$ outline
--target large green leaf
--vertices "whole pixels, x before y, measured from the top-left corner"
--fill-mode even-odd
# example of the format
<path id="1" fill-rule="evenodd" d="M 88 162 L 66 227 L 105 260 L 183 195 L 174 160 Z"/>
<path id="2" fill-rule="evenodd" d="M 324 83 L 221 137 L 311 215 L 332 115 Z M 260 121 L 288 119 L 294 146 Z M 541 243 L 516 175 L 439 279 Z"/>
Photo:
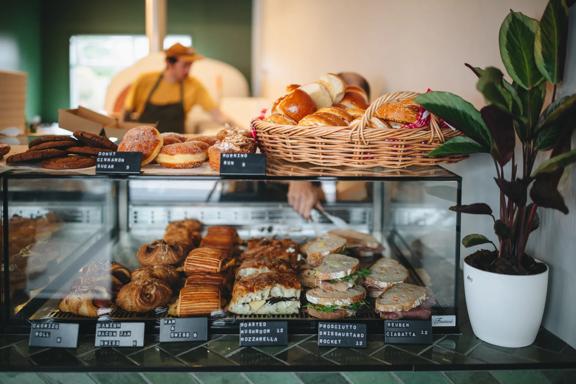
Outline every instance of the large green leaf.
<path id="1" fill-rule="evenodd" d="M 544 82 L 528 90 L 526 90 L 516 83 L 512 84 L 516 90 L 522 104 L 522 117 L 518 122 L 518 126 L 520 130 L 518 134 L 523 143 L 532 138 L 536 130 L 544 101 L 546 93 L 546 83 Z"/>
<path id="2" fill-rule="evenodd" d="M 537 68 L 534 56 L 535 35 L 538 27 L 538 21 L 518 12 L 511 11 L 502 24 L 499 33 L 499 40 L 500 52 L 505 68 L 512 79 L 526 89 L 530 89 L 542 82 L 544 78 Z"/>
<path id="3" fill-rule="evenodd" d="M 462 245 L 463 245 L 467 248 L 474 246 L 488 243 L 492 243 L 493 244 L 490 240 L 483 235 L 479 234 L 469 234 L 462 239 Z"/>
<path id="4" fill-rule="evenodd" d="M 572 119 L 565 119 L 552 125 L 546 125 L 537 132 L 535 140 L 536 148 L 544 151 L 552 149 L 561 142 L 569 142 L 573 132 L 576 130 L 576 117 Z"/>
<path id="5" fill-rule="evenodd" d="M 511 111 L 512 101 L 512 97 L 506 88 L 505 89 L 502 83 L 503 79 L 503 74 L 498 68 L 492 67 L 487 67 L 482 73 L 476 85 L 477 89 L 482 93 L 486 101 L 495 105 L 505 111 Z"/>
<path id="6" fill-rule="evenodd" d="M 415 98 L 416 102 L 421 105 L 427 110 L 443 119 L 454 128 L 461 131 L 466 135 L 484 147 L 489 148 L 491 143 L 491 137 L 489 132 L 481 117 L 480 112 L 474 108 L 474 106 L 457 95 L 447 92 L 430 92 L 422 94 Z"/>
<path id="7" fill-rule="evenodd" d="M 576 115 L 576 94 L 566 96 L 552 103 L 544 110 L 538 123 L 538 129 L 548 126 L 554 125 L 563 120 L 569 118 L 574 118 Z"/>
<path id="8" fill-rule="evenodd" d="M 488 153 L 489 149 L 479 144 L 473 140 L 467 137 L 463 136 L 458 136 L 449 140 L 432 151 L 427 156 L 434 157 L 439 157 L 457 155 L 463 155 L 475 153 Z"/>
<path id="9" fill-rule="evenodd" d="M 544 173 L 552 173 L 564 168 L 565 167 L 574 162 L 576 162 L 576 150 L 573 150 L 554 157 L 541 163 L 532 176 L 534 177 Z"/>
<path id="10" fill-rule="evenodd" d="M 562 79 L 566 54 L 566 49 L 568 25 L 568 8 L 563 0 L 550 0 L 548 3 L 535 34 L 535 60 L 537 67 L 542 75 L 549 81 L 555 84 L 559 83 Z"/>

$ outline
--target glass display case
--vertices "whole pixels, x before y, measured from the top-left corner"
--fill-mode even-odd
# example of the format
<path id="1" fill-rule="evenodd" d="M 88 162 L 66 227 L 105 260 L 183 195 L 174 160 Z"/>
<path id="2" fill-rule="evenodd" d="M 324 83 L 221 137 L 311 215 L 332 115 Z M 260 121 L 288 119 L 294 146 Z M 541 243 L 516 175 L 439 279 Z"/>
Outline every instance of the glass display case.
<path id="1" fill-rule="evenodd" d="M 2 292 L 4 329 L 26 328 L 31 320 L 49 320 L 80 323 L 82 332 L 94 332 L 94 323 L 99 320 L 144 321 L 148 333 L 157 332 L 157 319 L 180 315 L 172 310 L 186 280 L 185 256 L 172 265 L 179 277 L 172 286 L 169 302 L 146 311 L 130 311 L 116 306 L 118 292 L 130 279 L 114 269 L 119 265 L 132 272 L 142 265 L 137 255 L 142 246 L 164 237 L 168 223 L 195 218 L 203 225 L 196 243 L 184 252 L 201 246 L 199 242 L 211 226 L 233 227 L 239 235 L 228 267 L 232 270 L 238 266 L 250 238 L 289 239 L 302 245 L 338 227 L 329 217 L 335 216 L 346 223 L 347 229 L 372 235 L 383 246 L 373 253 L 351 255 L 359 259 L 360 269 L 366 271 L 381 258 L 397 260 L 408 273 L 404 281 L 426 288 L 434 332 L 453 332 L 457 327 L 457 291 L 459 259 L 460 216 L 447 208 L 460 203 L 461 177 L 439 167 L 410 170 L 330 170 L 319 168 L 284 167 L 280 172 L 272 163 L 266 176 L 221 177 L 216 175 L 160 176 L 148 175 L 123 177 L 35 172 L 13 170 L 2 174 L 3 209 L 2 214 Z M 226 309 L 237 278 L 232 272 L 227 274 L 229 292 L 221 297 L 222 308 L 207 315 L 210 329 L 222 333 L 237 333 L 239 321 L 253 318 L 287 320 L 289 332 L 316 332 L 318 320 L 307 312 L 306 288 L 302 287 L 298 312 L 289 314 L 234 314 Z M 325 212 L 314 210 L 310 221 L 302 219 L 287 202 L 288 184 L 295 182 L 309 182 L 323 194 L 322 206 Z M 383 320 L 375 310 L 373 297 L 366 297 L 356 315 L 341 320 L 366 322 L 369 331 L 382 333 Z M 306 252 L 300 247 L 293 265 L 301 279 Z M 61 303 L 75 293 L 81 298 L 74 310 L 64 311 Z M 81 309 L 87 299 L 98 308 L 92 315 Z"/>

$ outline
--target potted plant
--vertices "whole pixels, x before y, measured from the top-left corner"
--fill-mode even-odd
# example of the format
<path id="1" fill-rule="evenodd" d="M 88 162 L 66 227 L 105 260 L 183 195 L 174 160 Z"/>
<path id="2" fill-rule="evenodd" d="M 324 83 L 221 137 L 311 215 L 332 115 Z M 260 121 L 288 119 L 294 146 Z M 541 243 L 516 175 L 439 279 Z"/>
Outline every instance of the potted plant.
<path id="1" fill-rule="evenodd" d="M 521 13 L 512 11 L 502 23 L 499 34 L 500 55 L 511 82 L 495 67 L 479 68 L 466 64 L 478 78 L 477 87 L 488 104 L 479 111 L 459 96 L 445 92 L 430 92 L 419 96 L 415 101 L 464 134 L 448 141 L 430 153 L 429 156 L 468 155 L 474 153 L 489 153 L 494 161 L 496 173 L 495 181 L 499 189 L 499 209 L 496 213 L 485 203 L 456 206 L 452 210 L 468 214 L 487 215 L 491 217 L 498 244 L 494 243 L 481 234 L 469 234 L 462 239 L 464 247 L 487 246 L 467 256 L 464 261 L 464 283 L 467 307 L 473 331 L 480 339 L 499 346 L 518 347 L 532 344 L 541 324 L 547 293 L 548 266 L 526 253 L 526 246 L 531 233 L 539 227 L 538 210 L 542 208 L 558 209 L 567 215 L 568 209 L 557 187 L 566 166 L 576 161 L 576 150 L 570 150 L 570 140 L 576 124 L 576 94 L 557 99 L 556 88 L 562 77 L 567 43 L 568 11 L 569 0 L 550 0 L 539 22 Z M 537 164 L 538 153 L 549 153 L 549 159 Z"/>

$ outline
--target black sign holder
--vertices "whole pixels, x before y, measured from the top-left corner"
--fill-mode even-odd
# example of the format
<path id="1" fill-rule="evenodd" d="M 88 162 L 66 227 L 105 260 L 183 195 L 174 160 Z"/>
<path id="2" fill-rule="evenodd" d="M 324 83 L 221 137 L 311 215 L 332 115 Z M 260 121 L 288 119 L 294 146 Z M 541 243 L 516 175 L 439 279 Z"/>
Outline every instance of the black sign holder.
<path id="1" fill-rule="evenodd" d="M 363 323 L 341 322 L 318 322 L 318 347 L 337 347 L 360 348 L 367 348 L 367 326 Z"/>
<path id="2" fill-rule="evenodd" d="M 99 321 L 96 325 L 95 347 L 144 347 L 144 340 L 145 322 L 127 322 L 105 321 Z"/>
<path id="3" fill-rule="evenodd" d="M 432 344 L 433 340 L 432 325 L 431 320 L 415 320 L 402 319 L 398 320 L 384 320 L 384 338 L 385 343 L 396 344 Z"/>
<path id="4" fill-rule="evenodd" d="M 96 174 L 100 174 L 139 175 L 141 172 L 141 165 L 142 153 L 138 152 L 99 152 L 96 161 Z"/>
<path id="5" fill-rule="evenodd" d="M 274 321 L 252 320 L 250 321 L 241 321 L 239 325 L 239 330 L 240 346 L 276 346 L 287 345 L 288 341 L 287 326 L 287 321 Z"/>
<path id="6" fill-rule="evenodd" d="M 33 321 L 30 328 L 29 343 L 30 347 L 70 348 L 77 348 L 78 345 L 79 323 L 62 323 L 50 321 Z"/>
<path id="7" fill-rule="evenodd" d="M 233 153 L 222 153 L 220 160 L 220 175 L 225 176 L 244 175 L 266 176 L 266 158 L 264 154 L 258 153 L 251 154 Z"/>
<path id="8" fill-rule="evenodd" d="M 199 341 L 204 341 L 208 340 L 208 318 L 204 317 L 195 317 L 191 318 L 165 318 L 160 320 L 160 327 L 159 342 L 176 342 Z"/>

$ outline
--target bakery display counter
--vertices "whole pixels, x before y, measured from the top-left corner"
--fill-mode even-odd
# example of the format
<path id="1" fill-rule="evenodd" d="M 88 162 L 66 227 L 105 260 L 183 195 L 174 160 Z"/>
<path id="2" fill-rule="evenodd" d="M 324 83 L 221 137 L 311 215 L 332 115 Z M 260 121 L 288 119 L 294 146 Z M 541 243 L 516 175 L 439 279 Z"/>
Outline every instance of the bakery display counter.
<path id="1" fill-rule="evenodd" d="M 458 311 L 459 215 L 447 209 L 460 200 L 460 178 L 441 167 L 410 170 L 355 170 L 341 177 L 316 170 L 299 174 L 288 172 L 263 176 L 165 175 L 112 176 L 14 168 L 2 174 L 3 224 L 3 321 L 6 332 L 28 332 L 31 326 L 49 327 L 53 324 L 78 324 L 80 337 L 94 338 L 102 324 L 141 324 L 145 337 L 138 345 L 145 347 L 160 336 L 165 319 L 206 319 L 206 330 L 209 339 L 218 334 L 238 334 L 242 326 L 279 321 L 287 336 L 318 333 L 321 322 L 353 323 L 363 325 L 367 336 L 382 334 L 386 319 L 411 321 L 430 327 L 430 334 L 444 334 L 458 330 Z M 322 209 L 311 211 L 311 220 L 304 220 L 287 202 L 287 192 L 293 182 L 306 182 L 321 197 Z M 27 251 L 27 264 L 13 268 Z"/>

